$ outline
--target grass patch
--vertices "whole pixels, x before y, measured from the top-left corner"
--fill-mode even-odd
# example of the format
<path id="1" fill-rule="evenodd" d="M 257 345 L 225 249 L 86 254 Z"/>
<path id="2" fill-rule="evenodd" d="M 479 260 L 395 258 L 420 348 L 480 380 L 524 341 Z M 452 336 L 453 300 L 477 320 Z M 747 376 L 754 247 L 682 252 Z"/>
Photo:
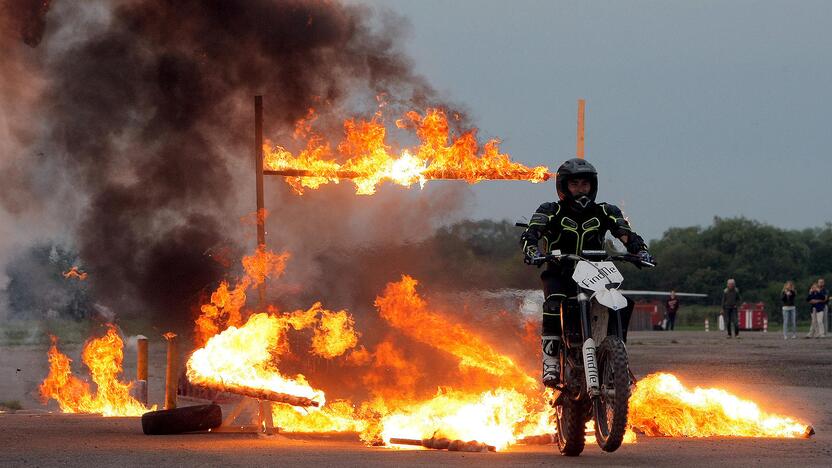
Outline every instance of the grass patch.
<path id="1" fill-rule="evenodd" d="M 17 400 L 7 400 L 3 401 L 0 401 L 0 410 L 4 410 L 15 411 L 23 409 L 21 403 Z"/>
<path id="2" fill-rule="evenodd" d="M 44 345 L 50 342 L 49 335 L 55 335 L 61 343 L 79 343 L 86 340 L 89 329 L 89 323 L 85 321 L 79 321 L 63 319 L 48 319 L 43 321 L 31 320 L 10 320 L 4 323 L 0 331 L 0 345 L 10 346 L 27 345 Z"/>
<path id="3" fill-rule="evenodd" d="M 704 331 L 704 322 L 701 324 L 681 324 L 677 323 L 675 327 L 675 331 Z M 808 333 L 810 325 L 807 321 L 806 323 L 797 323 L 797 333 Z M 778 324 L 769 324 L 768 331 L 770 333 L 782 333 L 782 325 Z M 720 332 L 717 325 L 713 322 L 710 322 L 710 332 Z M 725 330 L 721 331 L 725 333 Z"/>
<path id="4" fill-rule="evenodd" d="M 103 329 L 98 323 L 86 319 L 77 321 L 72 319 L 53 318 L 40 320 L 29 320 L 13 319 L 0 323 L 0 346 L 41 345 L 50 345 L 50 335 L 56 336 L 60 344 L 77 344 L 86 342 L 89 338 L 102 335 Z M 130 336 L 140 334 L 157 339 L 161 339 L 161 333 L 146 317 L 131 318 L 117 319 L 115 323 L 126 336 Z"/>

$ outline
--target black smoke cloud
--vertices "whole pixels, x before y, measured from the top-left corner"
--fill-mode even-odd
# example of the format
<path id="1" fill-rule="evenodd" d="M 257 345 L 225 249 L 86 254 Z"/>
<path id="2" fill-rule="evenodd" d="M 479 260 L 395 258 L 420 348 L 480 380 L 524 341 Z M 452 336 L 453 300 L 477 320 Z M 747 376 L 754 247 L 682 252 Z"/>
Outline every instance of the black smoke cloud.
<path id="1" fill-rule="evenodd" d="M 127 0 L 119 2 L 26 2 L 27 8 L 13 12 L 19 40 L 40 52 L 37 71 L 45 86 L 31 110 L 33 119 L 44 122 L 36 144 L 25 145 L 27 151 L 41 154 L 40 170 L 49 177 L 48 192 L 28 192 L 28 198 L 45 198 L 69 191 L 74 194 L 65 200 L 67 212 L 78 214 L 68 226 L 88 273 L 93 296 L 121 314 L 148 315 L 161 326 L 191 324 L 193 310 L 229 269 L 214 253 L 231 251 L 235 259 L 254 247 L 253 227 L 239 221 L 254 209 L 252 95 L 266 96 L 265 128 L 272 139 L 287 138 L 295 122 L 314 106 L 321 115 L 319 125 L 336 135 L 340 121 L 353 110 L 369 111 L 378 95 L 386 96 L 391 111 L 437 104 L 435 92 L 415 72 L 399 45 L 404 23 L 393 15 L 333 1 L 265 0 Z M 373 246 L 427 236 L 437 220 L 453 217 L 465 203 L 466 189 L 451 185 L 417 196 L 397 189 L 387 190 L 371 199 L 356 196 L 345 186 L 326 188 L 306 199 L 268 181 L 270 245 L 275 251 L 287 247 L 295 254 L 292 266 L 299 282 L 315 294 L 340 289 L 342 305 L 351 306 L 350 283 L 362 280 L 361 267 L 347 279 L 327 266 L 333 248 L 346 249 L 356 243 L 369 244 L 363 252 L 371 256 Z"/>

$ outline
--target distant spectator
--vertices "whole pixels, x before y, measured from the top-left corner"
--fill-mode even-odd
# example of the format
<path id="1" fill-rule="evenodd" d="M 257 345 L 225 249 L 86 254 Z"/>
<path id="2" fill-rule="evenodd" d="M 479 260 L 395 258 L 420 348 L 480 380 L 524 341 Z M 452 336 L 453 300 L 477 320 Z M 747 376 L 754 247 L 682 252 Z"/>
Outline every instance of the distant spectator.
<path id="1" fill-rule="evenodd" d="M 669 299 L 665 303 L 666 312 L 667 316 L 667 320 L 666 330 L 674 330 L 675 326 L 676 315 L 678 311 L 680 304 L 679 300 L 676 296 L 675 290 L 671 290 Z"/>
<path id="2" fill-rule="evenodd" d="M 811 287 L 807 297 L 807 301 L 810 305 L 812 320 L 809 333 L 806 338 L 820 338 L 825 336 L 824 319 L 827 295 L 820 287 L 819 282 L 814 282 Z"/>
<path id="3" fill-rule="evenodd" d="M 825 282 L 824 278 L 818 278 L 818 286 L 820 291 L 824 296 L 824 306 L 823 317 L 822 317 L 825 321 L 825 325 L 829 326 L 828 314 L 829 312 L 829 292 L 825 286 Z M 824 327 L 824 335 L 827 330 Z"/>
<path id="4" fill-rule="evenodd" d="M 742 301 L 742 298 L 739 290 L 736 286 L 735 279 L 727 279 L 727 287 L 723 290 L 722 305 L 722 309 L 725 316 L 728 338 L 732 338 L 732 324 L 733 326 L 734 336 L 739 338 L 738 313 L 738 308 Z"/>
<path id="5" fill-rule="evenodd" d="M 791 338 L 796 338 L 796 308 L 795 303 L 796 293 L 793 281 L 787 281 L 784 285 L 781 296 L 782 303 L 783 327 L 783 333 L 784 339 L 788 339 L 789 329 L 791 329 Z"/>

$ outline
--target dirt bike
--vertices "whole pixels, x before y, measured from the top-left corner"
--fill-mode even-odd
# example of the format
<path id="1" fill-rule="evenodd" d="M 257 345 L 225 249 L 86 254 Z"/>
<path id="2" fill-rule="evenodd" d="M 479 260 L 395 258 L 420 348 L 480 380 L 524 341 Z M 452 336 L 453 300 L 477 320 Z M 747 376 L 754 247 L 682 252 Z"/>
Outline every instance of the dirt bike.
<path id="1" fill-rule="evenodd" d="M 627 306 L 627 299 L 617 290 L 624 278 L 613 261 L 625 261 L 641 267 L 655 267 L 634 254 L 611 255 L 604 251 L 584 251 L 580 254 L 562 254 L 558 251 L 534 259 L 536 263 L 574 261 L 576 265 L 572 278 L 577 285 L 575 296 L 566 298 L 561 305 L 562 344 L 559 355 L 561 379 L 555 390 L 556 396 L 552 403 L 555 409 L 557 429 L 557 441 L 560 452 L 567 456 L 579 456 L 585 446 L 585 423 L 594 419 L 596 441 L 602 450 L 613 453 L 622 443 L 627 424 L 628 406 L 632 383 L 623 333 L 620 310 Z M 610 315 L 614 316 L 613 326 L 609 325 Z"/>

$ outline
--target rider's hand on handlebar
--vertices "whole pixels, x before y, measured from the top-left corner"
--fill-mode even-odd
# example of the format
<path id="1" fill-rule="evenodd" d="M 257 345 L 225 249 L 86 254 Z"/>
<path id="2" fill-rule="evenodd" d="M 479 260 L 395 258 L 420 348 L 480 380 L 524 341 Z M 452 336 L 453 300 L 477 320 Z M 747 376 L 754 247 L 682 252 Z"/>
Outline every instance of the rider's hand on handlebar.
<path id="1" fill-rule="evenodd" d="M 537 259 L 540 255 L 538 245 L 528 245 L 524 251 L 524 263 L 531 265 L 537 265 L 540 263 Z"/>
<path id="2" fill-rule="evenodd" d="M 642 263 L 647 265 L 636 265 L 640 267 L 643 266 L 656 266 L 656 261 L 654 257 L 646 250 L 641 250 L 637 255 Z"/>

